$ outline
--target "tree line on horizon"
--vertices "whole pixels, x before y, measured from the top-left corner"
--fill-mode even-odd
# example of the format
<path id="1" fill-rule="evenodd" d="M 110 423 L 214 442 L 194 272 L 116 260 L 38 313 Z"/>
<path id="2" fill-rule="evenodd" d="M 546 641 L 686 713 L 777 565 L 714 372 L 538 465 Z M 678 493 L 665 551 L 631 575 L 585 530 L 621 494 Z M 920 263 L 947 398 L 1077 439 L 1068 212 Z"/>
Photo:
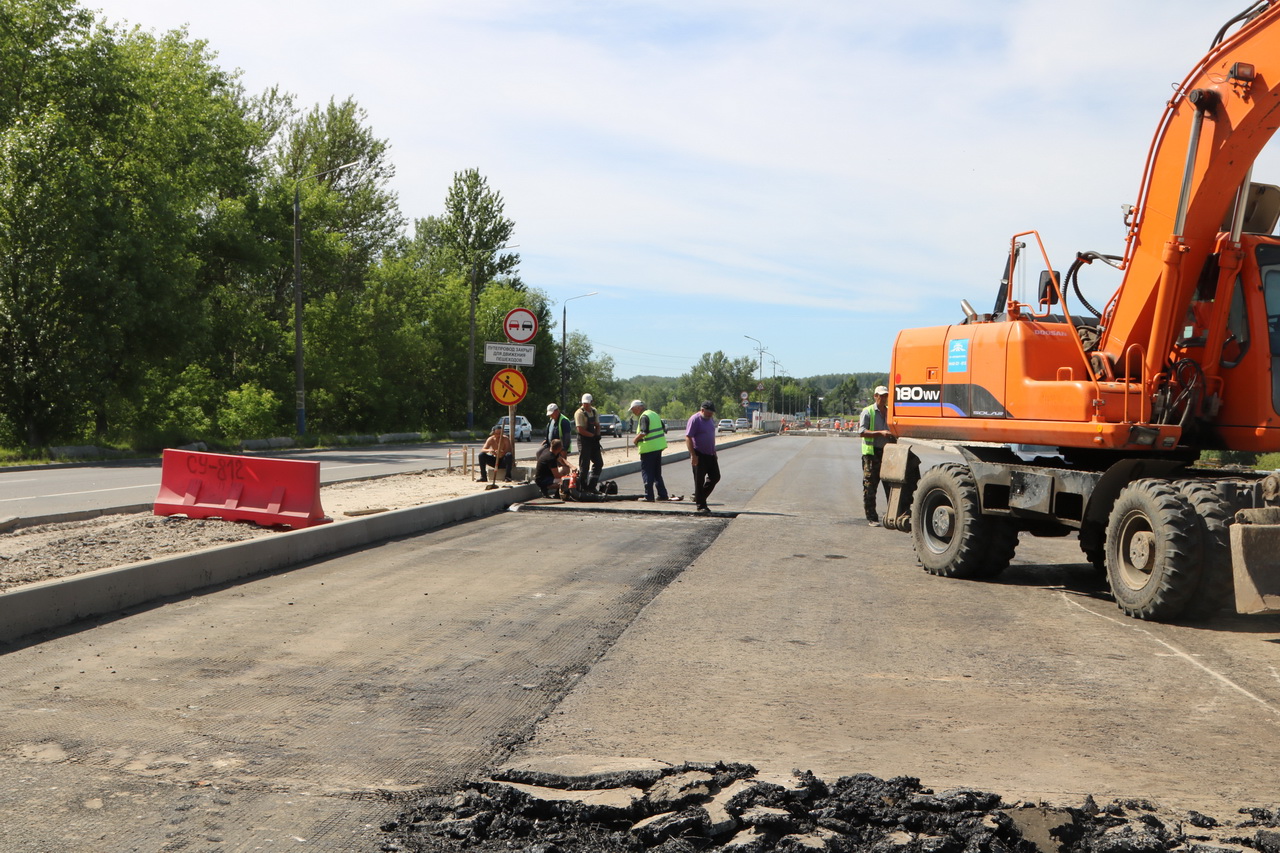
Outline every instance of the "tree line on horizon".
<path id="1" fill-rule="evenodd" d="M 738 414 L 740 390 L 794 412 L 819 395 L 841 401 L 848 411 L 866 394 L 868 374 L 766 379 L 767 395 L 754 391 L 753 360 L 708 352 L 680 378 L 616 380 L 611 357 L 594 353 L 586 334 L 570 333 L 563 354 L 551 331 L 555 326 L 547 295 L 522 281 L 501 194 L 475 168 L 457 171 L 439 213 L 408 221 L 388 187 L 395 173 L 387 141 L 376 138 L 353 98 L 304 109 L 278 87 L 252 95 L 216 64 L 207 44 L 181 30 L 159 35 L 114 26 L 70 0 L 4 0 L 0 13 L 0 447 L 21 448 L 88 442 L 141 449 L 293 434 L 295 413 L 295 220 L 301 265 L 307 442 L 347 434 L 462 430 L 472 398 L 477 429 L 506 413 L 489 395 L 483 341 L 503 341 L 502 320 L 513 307 L 528 307 L 539 319 L 535 365 L 525 369 L 531 392 L 519 410 L 535 422 L 560 392 L 562 357 L 570 399 L 557 402 L 570 413 L 585 390 L 594 394 L 601 410 L 620 413 L 633 396 L 660 408 L 664 417 L 688 417 L 701 399 L 714 399 L 727 417 Z M 468 346 L 474 310 L 474 386 L 467 392 Z"/>

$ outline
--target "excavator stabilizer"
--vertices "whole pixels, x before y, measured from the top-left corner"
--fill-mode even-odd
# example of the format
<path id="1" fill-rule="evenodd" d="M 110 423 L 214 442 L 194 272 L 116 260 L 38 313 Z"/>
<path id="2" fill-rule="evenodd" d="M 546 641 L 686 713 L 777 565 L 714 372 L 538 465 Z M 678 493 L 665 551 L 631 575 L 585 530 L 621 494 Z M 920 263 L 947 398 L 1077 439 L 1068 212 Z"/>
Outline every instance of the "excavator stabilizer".
<path id="1" fill-rule="evenodd" d="M 1257 614 L 1280 613 L 1280 506 L 1238 510 L 1229 531 L 1235 593 L 1235 609 L 1242 614 Z"/>

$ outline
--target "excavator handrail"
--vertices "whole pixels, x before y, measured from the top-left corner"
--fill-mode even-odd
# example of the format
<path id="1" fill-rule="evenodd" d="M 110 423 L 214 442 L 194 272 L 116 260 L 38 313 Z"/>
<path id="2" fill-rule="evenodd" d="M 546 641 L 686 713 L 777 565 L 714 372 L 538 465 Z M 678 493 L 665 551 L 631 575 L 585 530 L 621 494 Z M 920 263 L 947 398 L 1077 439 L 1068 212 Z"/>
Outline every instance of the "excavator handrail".
<path id="1" fill-rule="evenodd" d="M 1123 370 L 1118 380 L 1123 384 L 1123 399 L 1122 420 L 1126 423 L 1146 424 L 1150 422 L 1150 414 L 1147 410 L 1150 405 L 1150 399 L 1144 390 L 1146 386 L 1145 365 L 1145 348 L 1139 343 L 1133 343 L 1124 351 Z M 1136 397 L 1138 401 L 1139 407 L 1136 420 L 1132 419 L 1129 407 L 1130 399 Z M 1132 358 L 1136 353 L 1138 380 L 1136 383 L 1130 378 L 1133 367 Z"/>
<path id="2" fill-rule="evenodd" d="M 1034 238 L 1045 265 L 1050 274 L 1050 279 L 1067 325 L 1074 329 L 1075 324 L 1069 311 L 1058 274 L 1053 268 L 1040 235 L 1037 230 L 1029 230 L 1013 235 L 1010 240 L 1010 262 L 1008 276 L 1011 286 L 1016 266 L 1018 253 L 1016 249 L 1019 238 L 1030 236 Z M 1090 360 L 1084 349 L 1083 341 L 1078 334 L 1072 335 L 1084 369 L 1084 374 L 1093 385 L 1094 401 L 1100 400 L 1102 396 L 1101 386 L 1090 367 Z M 1020 304 L 1012 296 L 1013 289 L 1010 285 L 1007 306 L 1010 317 L 1019 312 L 1014 308 Z M 1044 318 L 1051 312 L 1046 311 L 1042 314 L 1031 313 L 1032 318 Z"/>

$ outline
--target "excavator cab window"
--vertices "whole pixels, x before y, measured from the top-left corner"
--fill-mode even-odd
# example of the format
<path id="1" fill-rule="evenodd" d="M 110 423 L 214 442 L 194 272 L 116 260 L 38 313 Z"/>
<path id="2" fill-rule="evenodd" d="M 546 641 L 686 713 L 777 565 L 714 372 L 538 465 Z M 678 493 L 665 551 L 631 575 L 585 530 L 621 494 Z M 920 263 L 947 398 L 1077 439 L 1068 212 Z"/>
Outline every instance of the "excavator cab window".
<path id="1" fill-rule="evenodd" d="M 1280 357 L 1280 245 L 1268 244 L 1259 244 L 1256 249 L 1259 279 L 1262 286 L 1267 323 L 1270 352 L 1273 358 Z"/>
<path id="2" fill-rule="evenodd" d="M 1207 341 L 1208 326 L 1213 316 L 1213 309 L 1219 272 L 1219 255 L 1215 252 L 1207 257 L 1201 271 L 1192 300 L 1188 307 L 1184 323 L 1177 345 L 1183 347 L 1204 347 Z"/>
<path id="3" fill-rule="evenodd" d="M 1267 320 L 1270 350 L 1272 357 L 1280 356 L 1280 265 L 1260 269 L 1267 315 Z"/>
<path id="4" fill-rule="evenodd" d="M 1220 363 L 1222 367 L 1229 368 L 1237 365 L 1249 348 L 1250 336 L 1248 326 L 1248 318 L 1245 306 L 1244 292 L 1242 280 L 1237 276 L 1231 291 L 1231 298 L 1227 318 L 1227 328 Z"/>

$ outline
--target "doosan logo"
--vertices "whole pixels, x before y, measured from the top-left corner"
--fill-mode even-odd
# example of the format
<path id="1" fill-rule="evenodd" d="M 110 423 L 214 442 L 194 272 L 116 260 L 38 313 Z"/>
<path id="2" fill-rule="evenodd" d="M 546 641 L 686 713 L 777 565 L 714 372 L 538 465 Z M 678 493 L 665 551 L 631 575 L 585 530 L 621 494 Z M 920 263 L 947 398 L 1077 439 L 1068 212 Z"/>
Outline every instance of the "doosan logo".
<path id="1" fill-rule="evenodd" d="M 895 401 L 900 402 L 938 402 L 941 396 L 940 389 L 935 386 L 931 387 L 911 385 L 901 386 L 895 386 Z"/>

